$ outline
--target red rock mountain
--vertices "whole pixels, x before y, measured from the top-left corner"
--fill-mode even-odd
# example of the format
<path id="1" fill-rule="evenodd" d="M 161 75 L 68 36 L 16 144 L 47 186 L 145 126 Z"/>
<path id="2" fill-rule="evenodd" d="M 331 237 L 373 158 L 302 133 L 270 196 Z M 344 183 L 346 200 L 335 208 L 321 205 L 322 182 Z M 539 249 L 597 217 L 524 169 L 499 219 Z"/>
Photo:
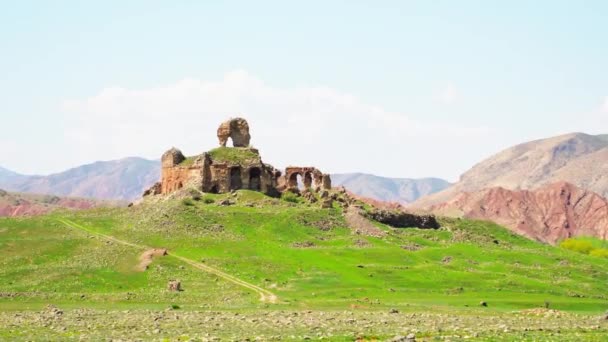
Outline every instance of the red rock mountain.
<path id="1" fill-rule="evenodd" d="M 564 181 L 595 192 L 608 198 L 608 135 L 590 135 L 582 133 L 572 133 L 545 139 L 532 141 L 517 145 L 502 151 L 482 161 L 463 174 L 457 183 L 442 191 L 420 198 L 409 207 L 414 208 L 424 208 L 451 200 L 463 192 L 474 192 L 494 187 L 501 187 L 513 190 L 526 190 L 535 189 L 548 184 Z"/>
<path id="2" fill-rule="evenodd" d="M 604 239 L 608 238 L 608 200 L 591 191 L 585 190 L 566 182 L 559 182 L 540 187 L 534 190 L 510 190 L 500 187 L 494 187 L 472 192 L 464 192 L 444 203 L 431 206 L 430 210 L 435 213 L 450 216 L 461 216 L 477 219 L 490 220 L 507 227 L 517 233 L 539 241 L 554 244 L 565 238 L 577 236 L 592 236 Z"/>

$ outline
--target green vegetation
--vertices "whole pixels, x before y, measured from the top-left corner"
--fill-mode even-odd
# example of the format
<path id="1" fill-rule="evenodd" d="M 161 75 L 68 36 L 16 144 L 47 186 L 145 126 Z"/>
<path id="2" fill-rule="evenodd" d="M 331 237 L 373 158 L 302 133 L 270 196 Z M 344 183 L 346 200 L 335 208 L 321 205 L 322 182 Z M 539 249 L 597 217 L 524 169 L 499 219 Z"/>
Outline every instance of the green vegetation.
<path id="1" fill-rule="evenodd" d="M 184 167 L 189 167 L 193 165 L 196 159 L 200 157 L 200 155 L 196 155 L 198 156 L 194 156 L 186 157 L 179 165 L 179 166 Z"/>
<path id="2" fill-rule="evenodd" d="M 336 321 L 332 339 L 349 340 L 356 334 L 371 331 L 376 338 L 393 337 L 404 324 L 414 324 L 417 319 L 408 316 L 407 323 L 388 313 L 392 308 L 405 314 L 429 313 L 428 319 L 442 322 L 455 315 L 491 336 L 502 328 L 488 321 L 482 329 L 477 326 L 481 315 L 487 320 L 514 321 L 551 330 L 550 319 L 513 316 L 513 311 L 549 307 L 563 312 L 575 322 L 581 317 L 598 316 L 608 308 L 608 296 L 605 291 L 608 260 L 527 240 L 493 223 L 467 220 L 443 220 L 440 230 L 398 229 L 377 225 L 388 233 L 382 238 L 353 235 L 345 223 L 339 208 L 321 209 L 316 205 L 266 197 L 258 192 L 238 191 L 235 196 L 204 194 L 201 201 L 164 200 L 127 208 L 99 209 L 77 212 L 59 212 L 43 217 L 0 220 L 0 280 L 3 285 L 0 301 L 0 339 L 18 336 L 9 331 L 15 316 L 2 313 L 17 310 L 40 310 L 50 303 L 67 310 L 76 308 L 130 310 L 132 319 L 145 324 L 154 313 L 170 308 L 198 323 L 209 309 L 225 312 L 226 323 L 235 319 L 234 311 L 253 320 L 269 320 L 267 325 L 248 326 L 245 321 L 230 323 L 249 334 L 293 334 L 293 341 L 318 332 L 297 324 L 288 325 L 272 314 L 278 310 L 311 312 L 312 317 L 324 311 Z M 141 253 L 150 247 L 168 248 L 170 256 L 156 257 L 145 272 L 137 269 Z M 453 326 L 461 323 L 429 324 L 415 324 L 425 335 L 455 334 Z M 573 338 L 581 332 L 574 326 L 568 328 L 570 320 L 556 318 L 555 327 Z M 183 292 L 166 291 L 167 281 L 180 279 Z M 368 319 L 369 330 L 345 322 L 351 318 Z M 229 338 L 234 330 L 227 323 L 224 328 L 215 326 L 216 334 Z M 259 287 L 277 296 L 276 301 L 260 301 Z M 513 323 L 514 334 L 504 340 L 522 339 L 523 325 L 519 328 Z M 192 329 L 189 324 L 168 335 L 174 341 L 182 333 Z M 29 335 L 40 333 L 33 315 Z M 225 206 L 216 205 L 230 196 L 237 204 Z M 599 331 L 588 328 L 586 337 L 606 332 L 606 326 Z M 239 281 L 234 281 L 210 270 L 220 270 Z M 276 323 L 283 331 L 263 330 Z M 103 327 L 102 317 L 89 318 Z M 143 331 L 132 337 L 148 336 Z M 590 325 L 598 322 L 585 318 Z"/>
<path id="3" fill-rule="evenodd" d="M 208 152 L 213 160 L 217 162 L 225 162 L 233 164 L 246 164 L 252 162 L 259 161 L 260 157 L 258 153 L 254 150 L 250 148 L 221 147 L 213 149 Z"/>
<path id="4" fill-rule="evenodd" d="M 595 238 L 589 237 L 581 237 L 577 238 L 569 238 L 564 240 L 560 243 L 560 247 L 573 251 L 580 253 L 589 255 L 597 257 L 608 257 L 608 248 L 603 248 L 606 246 L 606 242 Z"/>
<path id="5" fill-rule="evenodd" d="M 287 202 L 294 203 L 298 203 L 302 202 L 302 200 L 300 196 L 290 191 L 287 191 L 281 194 L 281 199 Z"/>

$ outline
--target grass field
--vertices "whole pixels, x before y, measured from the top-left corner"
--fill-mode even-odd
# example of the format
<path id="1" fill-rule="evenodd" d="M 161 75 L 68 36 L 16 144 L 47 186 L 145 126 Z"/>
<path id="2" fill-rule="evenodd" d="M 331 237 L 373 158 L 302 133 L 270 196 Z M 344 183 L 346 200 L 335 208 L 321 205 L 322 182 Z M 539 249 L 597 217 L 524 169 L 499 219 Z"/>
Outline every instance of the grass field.
<path id="1" fill-rule="evenodd" d="M 600 317 L 608 308 L 608 260 L 537 243 L 515 235 L 493 223 L 463 220 L 443 220 L 440 230 L 396 229 L 377 224 L 388 233 L 383 239 L 353 235 L 343 220 L 340 209 L 319 209 L 318 205 L 292 203 L 247 191 L 238 191 L 236 205 L 220 206 L 216 204 L 227 195 L 204 195 L 200 201 L 155 200 L 130 208 L 99 209 L 77 212 L 60 212 L 37 218 L 0 219 L 0 311 L 0 336 L 6 339 L 45 336 L 55 339 L 117 335 L 148 339 L 177 338 L 185 331 L 188 338 L 234 338 L 241 336 L 299 340 L 305 337 L 351 340 L 357 337 L 386 338 L 416 330 L 418 337 L 453 336 L 451 338 L 508 339 L 552 340 L 551 335 L 567 339 L 603 340 L 608 328 Z M 204 326 L 198 330 L 178 325 L 147 324 L 150 317 L 159 314 L 188 316 L 192 323 L 218 316 L 230 324 Z M 136 271 L 140 254 L 150 247 L 168 248 L 169 256 L 156 258 L 146 271 Z M 87 316 L 87 321 L 99 323 L 98 335 L 91 331 L 83 332 L 68 317 Z M 49 303 L 65 311 L 56 325 L 52 314 L 48 326 L 40 325 L 47 317 Z M 184 289 L 180 292 L 167 292 L 167 281 L 179 278 Z M 524 310 L 546 307 L 556 310 L 527 315 Z M 276 300 L 261 300 L 258 288 L 276 296 Z M 112 320 L 117 327 L 110 330 L 104 320 L 121 314 L 124 318 Z M 325 318 L 336 321 L 335 330 L 326 325 Z M 142 330 L 128 329 L 130 325 L 146 327 Z M 294 314 L 291 324 L 283 319 Z M 416 315 L 429 315 L 422 322 Z M 310 321 L 322 327 L 315 330 Z"/>

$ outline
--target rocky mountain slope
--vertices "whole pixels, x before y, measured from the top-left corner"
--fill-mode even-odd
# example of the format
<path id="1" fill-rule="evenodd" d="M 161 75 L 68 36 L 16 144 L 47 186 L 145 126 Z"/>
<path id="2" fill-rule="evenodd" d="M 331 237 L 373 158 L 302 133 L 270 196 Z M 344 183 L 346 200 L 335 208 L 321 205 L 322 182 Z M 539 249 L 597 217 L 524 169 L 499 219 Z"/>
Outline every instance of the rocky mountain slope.
<path id="1" fill-rule="evenodd" d="M 108 202 L 79 198 L 71 198 L 59 197 L 51 195 L 43 195 L 16 193 L 10 193 L 0 189 L 0 217 L 32 216 L 45 214 L 56 209 L 62 208 L 77 209 L 87 209 L 100 206 L 111 206 L 121 204 L 117 202 Z"/>
<path id="2" fill-rule="evenodd" d="M 441 191 L 450 186 L 450 183 L 442 179 L 434 178 L 413 179 L 401 178 L 389 178 L 361 173 L 348 173 L 344 174 L 332 174 L 332 186 L 343 186 L 351 192 L 357 195 L 380 201 L 402 203 L 400 204 L 410 203 L 421 197 Z"/>
<path id="3" fill-rule="evenodd" d="M 0 169 L 0 188 L 10 191 L 31 193 L 50 194 L 61 196 L 81 197 L 103 199 L 126 200 L 133 200 L 140 197 L 144 189 L 148 187 L 160 178 L 160 162 L 134 157 L 112 161 L 102 161 L 70 169 L 63 172 L 46 176 L 32 176 L 20 175 L 5 169 Z"/>
<path id="4" fill-rule="evenodd" d="M 536 190 L 510 190 L 500 187 L 495 187 L 473 192 L 462 193 L 449 201 L 430 208 L 432 212 L 450 216 L 460 216 L 477 219 L 490 220 L 510 228 L 514 232 L 536 240 L 552 244 L 569 237 L 582 236 L 592 236 L 604 239 L 608 236 L 608 200 L 595 193 L 565 182 L 546 185 Z"/>
<path id="5" fill-rule="evenodd" d="M 413 208 L 422 208 L 448 201 L 463 192 L 472 192 L 492 187 L 501 187 L 514 190 L 523 189 L 532 189 L 555 182 L 565 181 L 587 190 L 593 191 L 604 197 L 608 196 L 608 135 L 590 135 L 582 133 L 573 133 L 525 143 L 507 149 L 479 163 L 462 175 L 460 181 L 445 190 L 421 199 L 413 204 Z"/>

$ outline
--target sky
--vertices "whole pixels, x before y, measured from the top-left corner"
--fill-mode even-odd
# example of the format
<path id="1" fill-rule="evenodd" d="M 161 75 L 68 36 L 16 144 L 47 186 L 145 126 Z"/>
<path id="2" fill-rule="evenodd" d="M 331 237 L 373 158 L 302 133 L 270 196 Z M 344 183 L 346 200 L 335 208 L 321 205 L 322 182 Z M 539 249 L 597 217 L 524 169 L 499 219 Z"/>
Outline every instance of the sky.
<path id="1" fill-rule="evenodd" d="M 0 0 L 0 166 L 22 173 L 47 174 L 99 160 L 109 160 L 132 156 L 156 159 L 173 145 L 189 156 L 217 147 L 216 128 L 224 119 L 241 116 L 250 121 L 252 145 L 259 149 L 265 162 L 281 167 L 289 165 L 314 165 L 326 172 L 363 172 L 392 177 L 439 177 L 452 181 L 476 163 L 511 145 L 569 132 L 608 133 L 608 1 L 261 1 L 4 1 Z"/>

